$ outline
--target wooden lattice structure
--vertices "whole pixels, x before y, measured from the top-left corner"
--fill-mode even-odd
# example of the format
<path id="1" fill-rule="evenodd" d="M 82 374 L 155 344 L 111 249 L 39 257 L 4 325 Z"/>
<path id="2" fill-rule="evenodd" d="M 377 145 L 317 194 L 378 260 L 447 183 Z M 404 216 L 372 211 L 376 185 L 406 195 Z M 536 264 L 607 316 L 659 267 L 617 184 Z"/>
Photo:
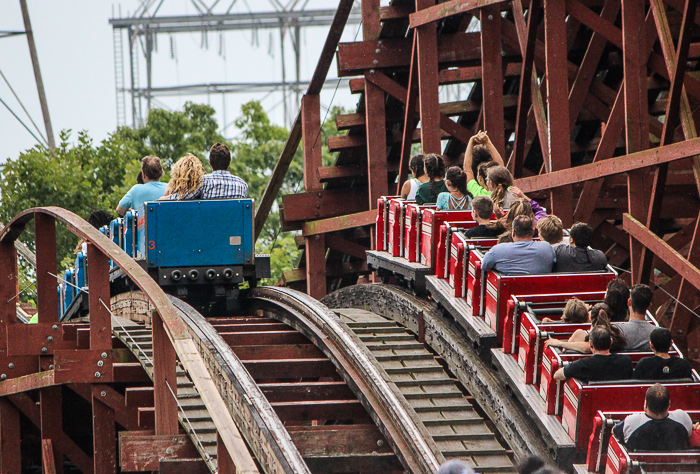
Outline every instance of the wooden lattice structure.
<path id="1" fill-rule="evenodd" d="M 524 191 L 532 195 L 568 225 L 576 221 L 588 221 L 596 231 L 595 247 L 605 250 L 611 264 L 631 270 L 631 281 L 656 284 L 656 306 L 666 310 L 676 340 L 688 339 L 690 358 L 697 358 L 700 345 L 696 330 L 700 274 L 696 268 L 700 175 L 700 148 L 695 122 L 700 110 L 700 16 L 696 0 L 452 0 L 436 5 L 434 0 L 394 0 L 385 8 L 376 0 L 362 1 L 362 41 L 338 44 L 352 1 L 342 0 L 313 80 L 303 100 L 301 111 L 258 213 L 257 222 L 263 221 L 293 152 L 303 138 L 305 193 L 284 198 L 284 225 L 302 230 L 305 253 L 298 270 L 288 274 L 287 283 L 318 297 L 337 287 L 354 283 L 358 275 L 367 272 L 363 251 L 370 248 L 377 197 L 397 193 L 397 183 L 405 181 L 411 145 L 420 142 L 424 153 L 437 152 L 455 161 L 474 132 L 486 129 Z M 327 140 L 329 149 L 338 154 L 334 166 L 321 166 L 319 90 L 337 47 L 338 75 L 351 78 L 350 87 L 359 97 L 356 113 L 337 117 L 337 126 L 348 134 Z M 440 88 L 463 83 L 474 84 L 467 101 L 440 102 Z M 682 304 L 671 305 L 677 296 Z"/>

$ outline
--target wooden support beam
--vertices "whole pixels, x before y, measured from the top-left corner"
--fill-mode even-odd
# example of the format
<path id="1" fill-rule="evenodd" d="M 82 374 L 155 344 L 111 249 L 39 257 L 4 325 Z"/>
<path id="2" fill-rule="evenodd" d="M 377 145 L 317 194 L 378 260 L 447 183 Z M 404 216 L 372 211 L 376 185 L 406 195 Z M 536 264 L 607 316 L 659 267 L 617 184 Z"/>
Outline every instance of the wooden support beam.
<path id="1" fill-rule="evenodd" d="M 13 404 L 5 398 L 0 398 L 0 474 L 21 474 L 21 442 L 20 421 L 19 412 Z"/>
<path id="2" fill-rule="evenodd" d="M 680 282 L 678 294 L 678 300 L 675 305 L 671 322 L 670 328 L 673 338 L 680 344 L 688 348 L 690 353 L 685 356 L 698 360 L 698 341 L 688 337 L 690 332 L 691 322 L 696 316 L 688 309 L 694 306 L 692 301 L 697 293 L 698 289 L 688 288 L 689 282 L 683 277 Z M 700 218 L 696 221 L 687 259 L 689 263 L 697 267 L 700 263 Z"/>
<path id="3" fill-rule="evenodd" d="M 92 417 L 93 439 L 93 456 L 94 470 L 95 474 L 117 474 L 117 463 L 115 413 L 113 409 L 101 401 L 104 398 L 101 393 L 105 392 L 94 386 L 92 393 Z"/>
<path id="4" fill-rule="evenodd" d="M 64 472 L 63 465 L 63 458 L 64 452 L 58 440 L 65 435 L 62 430 L 62 408 L 62 395 L 60 386 L 42 388 L 39 392 L 39 401 L 41 440 L 53 440 L 53 454 L 55 466 L 55 474 L 61 474 Z M 38 262 L 42 259 L 38 253 Z"/>
<path id="5" fill-rule="evenodd" d="M 381 28 L 380 5 L 380 0 L 365 0 L 361 5 L 362 24 L 363 36 L 363 41 L 370 41 L 379 39 Z"/>
<path id="6" fill-rule="evenodd" d="M 42 453 L 42 470 L 43 474 L 56 474 L 57 471 L 56 466 L 56 461 L 54 455 L 52 443 L 51 439 L 42 439 L 41 445 Z"/>
<path id="7" fill-rule="evenodd" d="M 362 245 L 343 238 L 336 234 L 330 234 L 326 236 L 326 244 L 329 248 L 363 260 L 366 258 L 366 252 L 368 248 Z"/>
<path id="8" fill-rule="evenodd" d="M 109 351 L 112 347 L 112 328 L 111 315 L 109 307 L 110 301 L 109 258 L 95 247 L 92 243 L 87 243 L 87 258 L 90 263 L 90 270 L 88 274 L 89 286 L 90 342 L 90 349 Z"/>
<path id="9" fill-rule="evenodd" d="M 409 163 L 412 141 L 412 136 L 417 124 L 415 118 L 416 101 L 418 97 L 418 54 L 417 35 L 414 34 L 408 84 L 406 98 L 404 102 L 404 128 L 402 134 L 401 152 L 399 168 L 399 174 L 397 182 L 396 195 L 400 195 L 402 187 L 408 176 Z"/>
<path id="10" fill-rule="evenodd" d="M 177 378 L 176 374 L 177 364 L 176 353 L 165 329 L 162 318 L 157 311 L 152 311 L 153 381 L 154 385 L 155 417 L 155 434 L 164 436 L 177 435 L 179 430 L 177 401 L 175 397 L 177 390 Z"/>
<path id="11" fill-rule="evenodd" d="M 328 233 L 358 227 L 374 224 L 376 217 L 376 211 L 371 210 L 327 219 L 316 220 L 304 223 L 302 228 L 304 236 L 310 236 Z"/>
<path id="12" fill-rule="evenodd" d="M 119 433 L 119 462 L 122 472 L 158 471 L 161 459 L 185 459 L 200 458 L 199 454 L 187 435 L 176 433 L 172 435 L 156 435 L 151 431 L 124 431 Z"/>
<path id="13" fill-rule="evenodd" d="M 325 237 L 324 233 L 319 233 L 315 235 L 308 235 L 304 233 L 305 238 L 306 250 L 305 254 L 306 260 L 306 280 L 307 284 L 306 293 L 310 296 L 319 299 L 323 298 L 327 293 L 326 280 L 326 250 Z M 308 221 L 304 226 L 309 225 Z M 376 213 L 376 211 L 367 211 L 372 212 Z"/>
<path id="14" fill-rule="evenodd" d="M 570 168 L 571 162 L 569 115 L 567 65 L 567 44 L 561 40 L 566 36 L 566 14 L 564 2 L 559 1 L 546 1 L 544 6 L 545 45 L 546 61 L 547 106 L 549 133 L 549 172 Z M 551 188 L 550 199 L 551 212 L 560 217 L 567 228 L 573 224 L 572 217 L 572 192 L 571 187 Z"/>
<path id="15" fill-rule="evenodd" d="M 577 167 L 517 180 L 515 184 L 525 192 L 543 190 L 563 186 L 643 169 L 663 163 L 668 163 L 688 158 L 700 154 L 700 137 L 679 143 L 647 150 Z"/>
<path id="16" fill-rule="evenodd" d="M 501 17 L 499 4 L 481 8 L 481 41 L 483 78 L 481 82 L 483 99 L 482 111 L 484 122 L 484 128 L 488 133 L 491 141 L 501 156 L 505 156 L 505 134 L 503 100 L 503 69 L 501 35 Z"/>
<path id="17" fill-rule="evenodd" d="M 303 150 L 304 191 L 313 191 L 322 188 L 318 174 L 318 170 L 322 165 L 321 121 L 320 112 L 320 96 L 316 94 L 311 95 L 307 94 L 302 99 L 301 107 Z"/>
<path id="18" fill-rule="evenodd" d="M 37 213 L 34 218 L 35 224 L 37 267 L 36 281 L 38 318 L 39 322 L 58 322 L 58 306 L 57 281 L 56 277 L 50 274 L 57 275 L 56 230 L 54 217 L 41 213 Z"/>
<path id="19" fill-rule="evenodd" d="M 418 103 L 420 110 L 421 132 L 421 140 L 422 150 L 424 154 L 434 153 L 441 154 L 439 98 L 438 91 L 438 65 L 437 26 L 431 23 L 416 28 L 415 32 L 417 36 L 418 82 Z M 416 11 L 435 5 L 435 0 L 416 0 Z"/>
<path id="20" fill-rule="evenodd" d="M 410 28 L 416 28 L 448 17 L 473 11 L 474 10 L 492 6 L 499 9 L 501 4 L 506 2 L 506 0 L 451 0 L 431 7 L 422 9 L 410 15 Z"/>
<path id="21" fill-rule="evenodd" d="M 367 80 L 367 76 L 371 75 L 371 71 L 366 77 L 365 94 L 366 128 L 367 170 L 368 189 L 369 209 L 376 209 L 377 201 L 380 197 L 388 194 L 387 153 L 386 125 L 385 116 L 385 92 Z"/>
<path id="22" fill-rule="evenodd" d="M 236 470 L 235 465 L 221 438 L 217 432 L 216 441 L 217 439 L 217 460 L 218 474 L 236 474 Z"/>
<path id="23" fill-rule="evenodd" d="M 368 194 L 365 188 L 353 188 L 351 189 L 326 189 L 313 192 L 288 195 L 283 198 L 284 209 L 283 216 L 284 223 L 314 219 L 333 217 L 347 213 L 359 212 L 368 209 Z"/>

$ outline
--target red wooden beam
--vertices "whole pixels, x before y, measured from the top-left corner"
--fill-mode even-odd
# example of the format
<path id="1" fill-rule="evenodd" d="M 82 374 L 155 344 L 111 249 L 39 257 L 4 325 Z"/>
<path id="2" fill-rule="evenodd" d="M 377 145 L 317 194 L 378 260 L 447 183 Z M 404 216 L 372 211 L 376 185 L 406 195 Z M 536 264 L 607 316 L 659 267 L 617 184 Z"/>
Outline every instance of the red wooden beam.
<path id="1" fill-rule="evenodd" d="M 632 238 L 648 249 L 654 254 L 664 261 L 680 274 L 689 283 L 697 289 L 700 289 L 700 270 L 686 259 L 640 222 L 629 214 L 627 213 L 623 215 L 623 229 L 629 233 Z"/>
<path id="2" fill-rule="evenodd" d="M 643 151 L 581 166 L 532 177 L 520 179 L 516 183 L 524 192 L 528 192 L 553 188 L 643 169 L 663 163 L 668 163 L 688 158 L 695 155 L 700 154 L 700 138 Z"/>
<path id="3" fill-rule="evenodd" d="M 366 79 L 365 92 L 366 132 L 367 170 L 369 209 L 376 209 L 378 199 L 382 196 L 388 194 L 387 155 L 387 142 L 386 133 L 382 133 L 386 130 L 385 109 L 385 95 L 383 91 Z M 371 70 L 365 77 L 372 75 Z"/>
<path id="4" fill-rule="evenodd" d="M 484 129 L 488 132 L 490 139 L 501 156 L 505 156 L 505 134 L 503 100 L 503 75 L 500 8 L 497 4 L 481 9 L 481 34 L 482 64 L 483 78 L 481 82 L 483 99 L 482 110 L 484 125 Z"/>
<path id="5" fill-rule="evenodd" d="M 115 418 L 115 411 L 101 401 L 104 397 L 101 396 L 100 390 L 96 387 L 93 388 L 92 407 L 93 449 L 94 474 L 117 474 L 117 468 L 116 435 Z"/>
<path id="6" fill-rule="evenodd" d="M 90 272 L 88 273 L 89 287 L 90 337 L 90 349 L 95 350 L 108 350 L 112 348 L 112 331 L 111 314 L 109 309 L 110 301 L 109 258 L 95 247 L 92 243 L 87 243 L 87 257 L 90 264 Z"/>
<path id="7" fill-rule="evenodd" d="M 40 405 L 39 403 L 40 418 L 41 440 L 53 440 L 53 453 L 56 474 L 61 474 L 64 472 L 63 465 L 63 457 L 64 453 L 58 441 L 61 437 L 65 436 L 62 430 L 62 395 L 60 386 L 52 386 L 40 390 L 39 395 Z M 37 263 L 42 258 L 38 256 Z"/>
<path id="8" fill-rule="evenodd" d="M 21 439 L 19 410 L 6 398 L 0 398 L 0 473 L 5 474 L 16 474 L 21 472 Z"/>
<path id="9" fill-rule="evenodd" d="M 43 474 L 57 474 L 56 461 L 54 455 L 52 443 L 51 439 L 42 439 L 41 445 L 42 453 L 42 468 Z"/>
<path id="10" fill-rule="evenodd" d="M 35 225 L 37 265 L 36 271 L 37 305 L 39 322 L 58 322 L 58 306 L 57 281 L 56 277 L 50 274 L 57 275 L 56 230 L 55 218 L 38 212 L 35 217 Z"/>
<path id="11" fill-rule="evenodd" d="M 468 12 L 493 5 L 498 5 L 508 0 L 451 0 L 431 7 L 422 9 L 410 15 L 410 28 L 416 28 L 451 16 Z"/>
<path id="12" fill-rule="evenodd" d="M 397 182 L 396 195 L 400 195 L 402 186 L 408 177 L 408 173 L 410 154 L 412 143 L 412 136 L 416 126 L 415 114 L 416 100 L 418 96 L 418 76 L 417 35 L 414 34 L 407 92 L 404 104 L 404 127 L 402 135 L 401 155 L 399 169 L 399 174 Z"/>
<path id="13" fill-rule="evenodd" d="M 417 40 L 418 78 L 418 102 L 420 110 L 421 130 L 421 141 L 423 154 L 434 153 L 441 154 L 439 98 L 438 91 L 438 62 L 437 29 L 436 24 L 426 24 L 416 29 Z M 416 11 L 435 5 L 435 0 L 416 0 Z"/>
<path id="14" fill-rule="evenodd" d="M 363 212 L 326 219 L 307 222 L 303 224 L 303 235 L 307 237 L 317 235 L 373 224 L 376 219 L 376 211 L 371 210 Z"/>
<path id="15" fill-rule="evenodd" d="M 152 343 L 154 395 L 155 407 L 155 430 L 157 435 L 177 435 L 179 430 L 177 402 L 175 396 L 177 394 L 176 357 L 175 351 L 164 327 L 163 320 L 157 311 L 152 311 Z"/>
<path id="16" fill-rule="evenodd" d="M 123 472 L 155 471 L 159 470 L 159 463 L 161 459 L 189 459 L 201 457 L 187 435 L 176 433 L 172 435 L 154 435 L 152 431 L 127 431 L 119 433 L 119 464 Z"/>

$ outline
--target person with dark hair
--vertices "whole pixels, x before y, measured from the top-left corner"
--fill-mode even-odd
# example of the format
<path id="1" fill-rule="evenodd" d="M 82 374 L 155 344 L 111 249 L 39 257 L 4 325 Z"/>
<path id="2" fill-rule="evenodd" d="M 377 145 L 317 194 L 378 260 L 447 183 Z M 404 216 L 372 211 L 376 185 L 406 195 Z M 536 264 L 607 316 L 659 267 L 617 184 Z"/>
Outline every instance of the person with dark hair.
<path id="1" fill-rule="evenodd" d="M 650 335 L 650 346 L 655 355 L 643 358 L 638 362 L 635 369 L 633 378 L 637 379 L 652 380 L 663 380 L 687 378 L 692 377 L 692 369 L 690 364 L 687 360 L 680 357 L 671 357 L 668 353 L 673 342 L 671 333 L 668 329 L 659 327 L 653 330 Z"/>
<path id="2" fill-rule="evenodd" d="M 114 220 L 114 216 L 110 213 L 106 211 L 102 210 L 94 210 L 88 218 L 88 221 L 94 228 L 99 229 L 105 225 L 109 225 L 112 220 Z"/>
<path id="3" fill-rule="evenodd" d="M 425 156 L 421 154 L 417 154 L 410 159 L 409 168 L 413 176 L 413 177 L 405 181 L 402 187 L 401 194 L 401 198 L 405 200 L 414 200 L 419 186 L 429 180 L 425 173 L 423 161 Z"/>
<path id="4" fill-rule="evenodd" d="M 137 176 L 137 184 L 144 184 L 143 176 L 143 172 L 141 171 L 140 171 Z"/>
<path id="5" fill-rule="evenodd" d="M 609 315 L 611 322 L 621 322 L 627 320 L 628 312 L 628 303 L 630 291 L 625 282 L 619 278 L 615 278 L 608 283 L 604 301 L 608 306 L 610 310 Z"/>
<path id="6" fill-rule="evenodd" d="M 490 219 L 491 219 L 493 212 L 493 203 L 489 197 L 485 196 L 477 196 L 471 201 L 472 211 L 472 218 L 476 221 L 478 225 L 463 232 L 465 236 L 468 239 L 480 237 L 489 237 L 493 238 L 498 236 L 502 231 L 502 229 L 491 225 Z"/>
<path id="7" fill-rule="evenodd" d="M 556 259 L 552 246 L 545 242 L 533 241 L 534 227 L 534 219 L 529 216 L 522 215 L 514 219 L 512 223 L 512 234 L 513 242 L 496 245 L 485 254 L 482 265 L 483 271 L 495 270 L 505 274 L 514 275 L 523 275 L 549 273 Z"/>
<path id="8" fill-rule="evenodd" d="M 213 169 L 212 173 L 202 176 L 202 185 L 200 191 L 201 199 L 242 199 L 248 197 L 248 185 L 244 180 L 230 173 L 228 170 L 231 160 L 231 155 L 229 149 L 224 145 L 220 143 L 216 143 L 210 148 L 209 163 Z"/>
<path id="9" fill-rule="evenodd" d="M 419 186 L 415 198 L 417 204 L 422 205 L 428 203 L 436 203 L 439 193 L 448 192 L 444 179 L 445 175 L 445 167 L 443 159 L 439 154 L 429 154 L 424 157 L 424 167 L 428 180 Z"/>
<path id="10" fill-rule="evenodd" d="M 639 284 L 632 287 L 630 291 L 630 297 L 627 304 L 630 308 L 630 314 L 629 321 L 616 324 L 626 341 L 625 351 L 650 351 L 649 338 L 651 333 L 656 326 L 646 320 L 646 313 L 652 302 L 653 294 L 650 288 L 646 285 Z"/>
<path id="11" fill-rule="evenodd" d="M 602 251 L 590 248 L 593 235 L 593 229 L 586 223 L 577 222 L 570 229 L 569 245 L 562 244 L 556 247 L 557 262 L 554 268 L 554 272 L 567 272 L 572 273 L 604 271 L 607 265 L 607 259 Z"/>
<path id="12" fill-rule="evenodd" d="M 155 201 L 164 195 L 167 185 L 159 181 L 163 174 L 162 164 L 160 158 L 151 156 L 147 156 L 142 159 L 142 175 L 144 184 L 137 184 L 132 187 L 121 200 L 116 210 L 117 214 L 122 216 L 130 209 L 138 210 L 142 207 L 144 202 Z"/>
<path id="13" fill-rule="evenodd" d="M 437 201 L 437 208 L 440 210 L 456 210 L 469 209 L 471 201 L 471 197 L 466 188 L 466 175 L 460 167 L 453 166 L 448 169 L 445 178 L 445 185 L 447 186 L 448 192 L 439 193 Z"/>
<path id="14" fill-rule="evenodd" d="M 489 166 L 504 166 L 504 161 L 497 150 L 490 140 L 486 132 L 479 131 L 476 135 L 472 136 L 469 141 L 464 156 L 464 160 L 463 169 L 466 175 L 467 183 L 467 188 L 473 197 L 482 196 L 490 196 L 492 192 L 488 190 L 485 182 L 479 183 L 475 178 L 483 172 L 485 181 L 487 170 Z"/>
<path id="15" fill-rule="evenodd" d="M 590 331 L 598 327 L 604 328 L 611 333 L 612 341 L 610 352 L 615 353 L 620 352 L 624 346 L 625 342 L 618 328 L 611 325 L 607 315 L 609 308 L 605 303 L 597 303 L 591 307 L 588 313 L 588 318 L 591 324 L 589 330 L 578 329 L 571 335 L 568 341 L 564 341 L 555 339 L 546 339 L 545 346 L 559 347 L 565 350 L 571 350 L 583 353 L 591 353 L 589 338 Z"/>
<path id="16" fill-rule="evenodd" d="M 474 470 L 470 465 L 463 461 L 458 459 L 451 459 L 442 464 L 438 469 L 437 474 L 474 474 Z"/>
<path id="17" fill-rule="evenodd" d="M 589 332 L 589 343 L 593 356 L 579 359 L 560 369 L 553 375 L 556 380 L 562 381 L 568 378 L 576 378 L 586 383 L 590 381 L 615 381 L 629 379 L 633 372 L 631 359 L 628 355 L 615 354 L 610 352 L 613 340 L 610 331 L 603 327 L 597 327 Z"/>
<path id="18" fill-rule="evenodd" d="M 630 451 L 677 451 L 687 449 L 688 445 L 688 440 L 693 430 L 693 422 L 687 413 L 680 409 L 669 412 L 670 404 L 670 399 L 668 390 L 660 384 L 655 384 L 648 389 L 645 397 L 644 412 L 630 415 L 613 427 L 613 435 Z"/>

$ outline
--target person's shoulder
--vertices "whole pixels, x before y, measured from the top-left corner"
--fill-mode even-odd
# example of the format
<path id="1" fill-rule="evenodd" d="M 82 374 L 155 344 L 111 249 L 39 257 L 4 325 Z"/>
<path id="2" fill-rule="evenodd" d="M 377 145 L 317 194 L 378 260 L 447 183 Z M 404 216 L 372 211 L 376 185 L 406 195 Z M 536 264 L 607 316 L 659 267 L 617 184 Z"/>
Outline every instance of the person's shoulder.
<path id="1" fill-rule="evenodd" d="M 616 353 L 612 353 L 608 356 L 610 360 L 615 360 L 620 362 L 629 363 L 631 364 L 631 359 L 629 355 Z"/>
<path id="2" fill-rule="evenodd" d="M 152 186 L 159 189 L 163 189 L 167 187 L 167 183 L 162 182 L 158 181 L 150 181 L 150 182 L 146 184 L 152 184 Z"/>
<path id="3" fill-rule="evenodd" d="M 685 427 L 689 434 L 691 433 L 693 428 L 693 424 L 691 419 L 689 415 L 683 409 L 677 409 L 669 412 L 669 419 L 679 423 Z"/>

